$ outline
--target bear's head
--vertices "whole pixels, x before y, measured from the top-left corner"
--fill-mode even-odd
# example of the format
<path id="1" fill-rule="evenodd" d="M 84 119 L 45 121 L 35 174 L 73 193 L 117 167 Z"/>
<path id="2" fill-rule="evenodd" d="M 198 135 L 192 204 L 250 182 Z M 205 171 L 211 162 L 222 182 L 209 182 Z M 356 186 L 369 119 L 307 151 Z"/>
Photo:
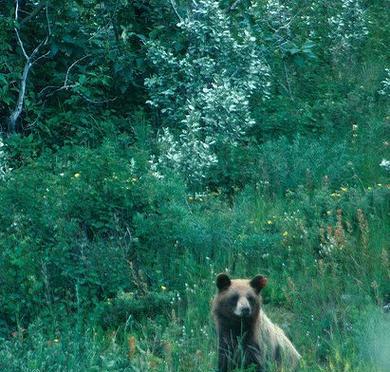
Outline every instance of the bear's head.
<path id="1" fill-rule="evenodd" d="M 248 320 L 257 318 L 261 304 L 260 291 L 266 286 L 267 278 L 261 275 L 258 275 L 251 279 L 237 279 L 233 280 L 225 273 L 220 273 L 216 279 L 216 285 L 218 289 L 218 292 L 214 300 L 214 314 L 220 319 L 224 319 L 232 321 L 237 320 Z"/>

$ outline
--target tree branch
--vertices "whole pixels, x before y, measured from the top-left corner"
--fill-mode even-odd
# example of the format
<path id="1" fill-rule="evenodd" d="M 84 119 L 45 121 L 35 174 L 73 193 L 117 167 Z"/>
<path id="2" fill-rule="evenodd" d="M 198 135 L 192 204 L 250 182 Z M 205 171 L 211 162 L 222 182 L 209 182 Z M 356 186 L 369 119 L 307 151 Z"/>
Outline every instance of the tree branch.
<path id="1" fill-rule="evenodd" d="M 177 6 L 175 2 L 175 0 L 170 0 L 171 5 L 174 11 L 178 18 L 179 18 L 180 22 L 183 22 L 183 20 L 181 16 L 180 15 L 177 10 Z"/>
<path id="2" fill-rule="evenodd" d="M 23 107 L 26 91 L 27 82 L 30 70 L 33 64 L 46 57 L 51 53 L 49 51 L 37 57 L 39 51 L 43 46 L 47 45 L 49 39 L 51 35 L 51 29 L 48 12 L 48 2 L 46 2 L 46 14 L 47 30 L 47 34 L 44 40 L 39 43 L 35 48 L 29 56 L 23 44 L 23 42 L 20 36 L 18 27 L 21 27 L 18 25 L 19 9 L 19 0 L 16 0 L 15 11 L 15 22 L 16 24 L 14 28 L 16 35 L 18 43 L 26 60 L 23 70 L 23 73 L 20 81 L 20 85 L 18 97 L 15 108 L 11 113 L 8 119 L 8 130 L 12 133 L 16 131 L 16 124 L 18 119 L 23 111 Z"/>
<path id="3" fill-rule="evenodd" d="M 9 118 L 9 131 L 14 132 L 15 132 L 16 128 L 16 124 L 17 120 L 22 112 L 23 108 L 24 99 L 26 90 L 26 87 L 29 71 L 32 65 L 29 59 L 28 59 L 24 67 L 23 74 L 20 82 L 20 86 L 18 98 L 16 106 L 14 110 L 11 114 Z"/>
<path id="4" fill-rule="evenodd" d="M 33 11 L 20 22 L 20 27 L 21 27 L 25 24 L 31 19 L 38 15 L 40 12 L 45 6 L 44 2 L 43 1 L 36 7 L 37 8 Z"/>
<path id="5" fill-rule="evenodd" d="M 72 63 L 68 69 L 67 70 L 63 86 L 67 86 L 67 80 L 68 82 L 70 72 L 72 68 L 85 59 L 91 56 L 90 55 L 90 54 L 84 56 Z"/>
<path id="6" fill-rule="evenodd" d="M 39 95 L 41 95 L 47 90 L 54 88 L 51 92 L 46 95 L 46 97 L 49 97 L 58 92 L 63 90 L 67 90 L 71 88 L 73 88 L 77 86 L 77 84 L 70 84 L 68 83 L 71 70 L 79 63 L 83 60 L 91 56 L 89 54 L 82 57 L 75 61 L 69 66 L 65 75 L 64 82 L 62 86 L 48 86 L 42 89 L 39 93 Z"/>
<path id="7" fill-rule="evenodd" d="M 88 54 L 78 59 L 71 64 L 68 68 L 65 75 L 64 81 L 62 86 L 48 86 L 42 89 L 38 94 L 42 96 L 47 90 L 52 89 L 51 91 L 46 94 L 46 98 L 53 96 L 54 94 L 64 90 L 67 91 L 71 89 L 75 88 L 80 84 L 76 83 L 69 83 L 70 79 L 69 78 L 71 71 L 76 65 L 85 59 L 92 55 Z M 99 100 L 95 100 L 76 90 L 75 93 L 82 98 L 87 102 L 93 104 L 101 104 L 116 101 L 117 97 L 111 99 Z"/>
<path id="8" fill-rule="evenodd" d="M 16 0 L 15 17 L 15 21 L 16 25 L 14 28 L 17 38 L 19 46 L 20 46 L 24 56 L 25 56 L 26 60 L 29 60 L 29 56 L 28 56 L 23 43 L 20 37 L 17 25 L 18 20 L 19 6 L 19 2 L 20 1 Z"/>

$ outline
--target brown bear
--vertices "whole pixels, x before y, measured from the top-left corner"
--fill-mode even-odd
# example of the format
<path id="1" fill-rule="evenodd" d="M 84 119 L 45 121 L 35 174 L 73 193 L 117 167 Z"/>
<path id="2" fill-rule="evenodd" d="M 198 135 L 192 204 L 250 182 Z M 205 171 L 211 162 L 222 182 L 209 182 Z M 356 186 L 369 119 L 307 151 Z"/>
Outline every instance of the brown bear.
<path id="1" fill-rule="evenodd" d="M 254 365 L 258 372 L 266 371 L 276 363 L 277 369 L 292 370 L 296 368 L 301 357 L 281 328 L 271 322 L 262 309 L 260 292 L 267 282 L 267 278 L 258 274 L 252 280 L 240 279 L 231 280 L 227 274 L 221 272 L 216 279 L 216 284 L 218 291 L 213 301 L 212 311 L 215 322 L 219 340 L 218 353 L 218 372 L 224 372 L 231 371 L 236 368 Z"/>

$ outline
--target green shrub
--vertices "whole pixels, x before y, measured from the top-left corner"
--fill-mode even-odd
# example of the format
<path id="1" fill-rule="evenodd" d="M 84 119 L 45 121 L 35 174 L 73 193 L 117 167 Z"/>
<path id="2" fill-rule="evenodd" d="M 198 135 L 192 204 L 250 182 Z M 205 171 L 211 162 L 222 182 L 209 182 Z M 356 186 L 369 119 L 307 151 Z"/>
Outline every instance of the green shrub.
<path id="1" fill-rule="evenodd" d="M 173 180 L 161 181 L 154 176 L 142 151 L 126 150 L 108 142 L 94 150 L 83 148 L 65 148 L 57 153 L 56 163 L 51 163 L 49 154 L 40 156 L 36 162 L 13 171 L 6 181 L 0 185 L 1 254 L 2 312 L 13 321 L 28 320 L 30 315 L 37 314 L 43 306 L 49 306 L 60 303 L 67 305 L 75 304 L 79 295 L 82 303 L 91 304 L 96 298 L 104 298 L 115 293 L 120 289 L 132 289 L 130 262 L 143 266 L 146 259 L 154 256 L 158 262 L 160 246 L 150 245 L 148 251 L 140 251 L 139 246 L 143 232 L 137 221 L 141 219 L 152 220 L 159 213 L 164 213 L 165 205 L 180 199 L 180 184 Z M 153 227 L 152 235 L 158 231 Z"/>

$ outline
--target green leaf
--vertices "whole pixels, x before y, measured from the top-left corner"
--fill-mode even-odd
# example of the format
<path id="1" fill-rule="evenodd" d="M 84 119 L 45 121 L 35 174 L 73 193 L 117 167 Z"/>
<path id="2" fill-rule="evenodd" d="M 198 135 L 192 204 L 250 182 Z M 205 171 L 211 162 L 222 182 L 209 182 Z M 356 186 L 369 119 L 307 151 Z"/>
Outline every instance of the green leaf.
<path id="1" fill-rule="evenodd" d="M 87 79 L 86 75 L 80 75 L 79 77 L 79 81 L 80 85 L 84 84 Z"/>

